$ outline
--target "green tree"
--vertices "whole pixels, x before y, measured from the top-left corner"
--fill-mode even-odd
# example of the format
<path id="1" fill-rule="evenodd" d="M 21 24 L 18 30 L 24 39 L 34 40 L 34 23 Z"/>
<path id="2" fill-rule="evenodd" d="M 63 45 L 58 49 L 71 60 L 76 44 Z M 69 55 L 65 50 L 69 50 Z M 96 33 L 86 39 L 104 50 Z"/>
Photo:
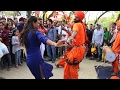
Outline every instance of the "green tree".
<path id="1" fill-rule="evenodd" d="M 4 11 L 5 15 L 10 16 L 14 16 L 14 11 Z"/>
<path id="2" fill-rule="evenodd" d="M 102 17 L 96 22 L 99 23 L 102 25 L 102 29 L 104 26 L 108 27 L 108 31 L 111 23 L 116 21 L 116 16 L 110 15 L 112 16 L 106 17 Z M 88 26 L 90 24 L 94 24 L 94 20 L 90 20 L 88 23 Z"/>
<path id="3" fill-rule="evenodd" d="M 115 19 L 116 17 L 116 22 L 120 17 L 120 11 L 117 11 L 116 15 Z"/>

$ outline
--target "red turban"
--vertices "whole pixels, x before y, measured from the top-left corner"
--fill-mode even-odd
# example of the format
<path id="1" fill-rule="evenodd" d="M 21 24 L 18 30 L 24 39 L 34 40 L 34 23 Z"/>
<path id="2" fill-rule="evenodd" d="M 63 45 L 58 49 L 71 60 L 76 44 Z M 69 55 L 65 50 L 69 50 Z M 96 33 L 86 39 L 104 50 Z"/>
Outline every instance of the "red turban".
<path id="1" fill-rule="evenodd" d="M 118 22 L 117 20 L 117 24 L 116 22 L 117 26 L 119 26 L 120 28 L 120 20 Z"/>
<path id="2" fill-rule="evenodd" d="M 83 20 L 85 16 L 84 12 L 80 11 L 74 11 L 74 14 L 82 21 Z"/>

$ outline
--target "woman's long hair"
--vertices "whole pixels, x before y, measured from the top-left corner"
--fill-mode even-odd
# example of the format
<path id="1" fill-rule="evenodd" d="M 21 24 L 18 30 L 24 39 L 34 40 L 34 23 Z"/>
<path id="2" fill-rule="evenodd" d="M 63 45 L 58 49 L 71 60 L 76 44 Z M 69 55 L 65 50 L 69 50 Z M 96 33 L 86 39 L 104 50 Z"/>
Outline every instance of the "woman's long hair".
<path id="1" fill-rule="evenodd" d="M 8 25 L 11 24 L 13 26 L 12 22 L 7 22 L 5 26 L 5 29 L 9 30 L 8 29 Z M 12 28 L 11 27 L 11 29 L 12 29 Z"/>
<path id="2" fill-rule="evenodd" d="M 35 32 L 36 29 L 35 28 L 33 25 L 33 22 L 36 23 L 38 19 L 36 18 L 38 17 L 32 16 L 28 19 L 28 20 L 20 35 L 20 43 L 21 45 L 26 47 L 28 44 L 28 33 L 32 34 L 30 35 L 32 36 Z"/>

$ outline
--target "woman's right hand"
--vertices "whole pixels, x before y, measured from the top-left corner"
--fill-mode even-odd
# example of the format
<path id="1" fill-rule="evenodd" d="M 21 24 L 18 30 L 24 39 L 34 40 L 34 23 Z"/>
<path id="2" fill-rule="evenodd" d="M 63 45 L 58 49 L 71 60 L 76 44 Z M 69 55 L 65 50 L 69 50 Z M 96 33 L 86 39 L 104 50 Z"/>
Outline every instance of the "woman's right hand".
<path id="1" fill-rule="evenodd" d="M 58 40 L 57 44 L 56 42 L 54 46 L 57 47 L 67 46 L 65 42 L 67 41 L 65 40 Z"/>
<path id="2" fill-rule="evenodd" d="M 68 37 L 67 44 L 72 45 L 73 42 L 76 42 L 75 39 L 70 37 L 69 39 Z"/>

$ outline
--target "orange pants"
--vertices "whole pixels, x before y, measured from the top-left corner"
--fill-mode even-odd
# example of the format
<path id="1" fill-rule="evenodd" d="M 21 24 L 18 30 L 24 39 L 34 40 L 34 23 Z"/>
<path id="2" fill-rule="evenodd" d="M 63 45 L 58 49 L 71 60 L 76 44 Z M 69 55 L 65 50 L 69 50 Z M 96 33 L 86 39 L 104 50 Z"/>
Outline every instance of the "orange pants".
<path id="1" fill-rule="evenodd" d="M 58 63 L 58 65 L 64 67 L 65 61 L 66 63 L 67 53 L 71 50 L 69 49 L 65 51 L 62 57 L 64 58 L 60 58 L 60 59 Z"/>
<path id="2" fill-rule="evenodd" d="M 58 63 L 58 65 L 64 67 L 65 62 L 66 62 L 64 58 L 61 58 Z"/>
<path id="3" fill-rule="evenodd" d="M 64 79 L 78 79 L 78 74 L 79 64 L 75 66 L 67 64 L 66 62 L 64 65 Z"/>
<path id="4" fill-rule="evenodd" d="M 72 62 L 75 61 L 75 56 L 77 61 L 75 62 L 81 62 L 83 60 L 85 53 L 85 47 L 83 46 L 79 46 L 81 47 L 76 47 L 74 48 L 69 52 L 67 57 L 70 63 L 74 63 Z M 72 64 L 70 65 L 69 63 L 65 62 L 64 67 L 64 79 L 78 79 L 78 73 L 79 65 L 81 64 L 73 65 Z"/>
<path id="5" fill-rule="evenodd" d="M 119 71 L 118 65 L 119 63 L 119 58 L 117 56 L 116 59 L 113 63 L 112 61 L 113 70 L 114 68 L 114 73 L 118 73 Z"/>
<path id="6" fill-rule="evenodd" d="M 58 65 L 64 67 L 66 62 L 66 59 L 61 58 L 59 62 L 58 61 Z M 78 70 L 80 67 L 80 65 L 78 65 Z"/>

